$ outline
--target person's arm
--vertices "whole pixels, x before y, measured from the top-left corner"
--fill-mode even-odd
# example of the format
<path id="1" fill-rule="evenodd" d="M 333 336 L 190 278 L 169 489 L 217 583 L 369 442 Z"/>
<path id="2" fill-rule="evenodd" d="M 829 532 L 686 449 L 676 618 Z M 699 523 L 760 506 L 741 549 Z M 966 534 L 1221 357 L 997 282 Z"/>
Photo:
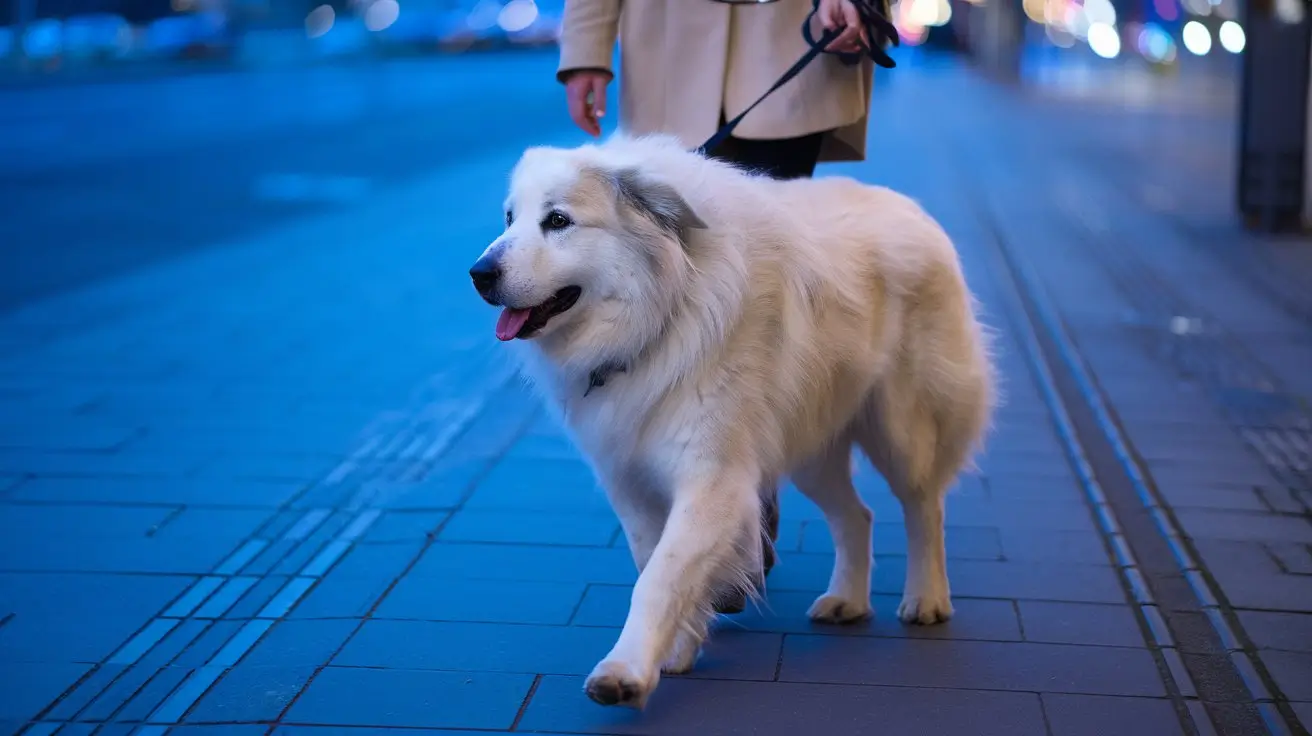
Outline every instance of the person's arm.
<path id="1" fill-rule="evenodd" d="M 560 29 L 560 59 L 557 72 L 557 79 L 565 83 L 574 71 L 601 71 L 613 76 L 612 67 L 613 51 L 618 34 L 621 0 L 566 0 Z"/>
<path id="2" fill-rule="evenodd" d="M 613 50 L 618 34 L 620 7 L 621 0 L 566 0 L 560 34 L 560 59 L 556 77 L 566 85 L 567 99 L 571 118 L 584 131 L 594 136 L 600 136 L 599 119 L 605 115 L 606 87 L 613 77 L 612 64 Z"/>

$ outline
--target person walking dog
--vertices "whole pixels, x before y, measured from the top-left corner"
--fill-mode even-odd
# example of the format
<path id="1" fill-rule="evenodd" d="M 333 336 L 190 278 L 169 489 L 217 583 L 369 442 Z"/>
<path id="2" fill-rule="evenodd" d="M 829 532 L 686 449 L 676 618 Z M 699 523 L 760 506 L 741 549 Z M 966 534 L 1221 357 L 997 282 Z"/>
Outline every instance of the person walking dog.
<path id="1" fill-rule="evenodd" d="M 599 137 L 601 117 L 607 114 L 607 87 L 614 76 L 613 49 L 620 38 L 620 117 L 630 134 L 673 134 L 691 149 L 713 135 L 723 122 L 745 110 L 809 48 L 800 30 L 813 6 L 811 0 L 776 0 L 772 2 L 723 2 L 715 0 L 566 0 L 561 27 L 558 80 L 564 83 L 571 117 L 582 130 Z M 729 139 L 708 154 L 783 178 L 811 177 L 818 161 L 864 161 L 873 69 L 869 57 L 850 65 L 834 54 L 823 54 L 748 114 Z M 852 0 L 819 0 L 815 20 L 825 29 L 843 31 L 824 50 L 856 55 L 871 44 Z"/>

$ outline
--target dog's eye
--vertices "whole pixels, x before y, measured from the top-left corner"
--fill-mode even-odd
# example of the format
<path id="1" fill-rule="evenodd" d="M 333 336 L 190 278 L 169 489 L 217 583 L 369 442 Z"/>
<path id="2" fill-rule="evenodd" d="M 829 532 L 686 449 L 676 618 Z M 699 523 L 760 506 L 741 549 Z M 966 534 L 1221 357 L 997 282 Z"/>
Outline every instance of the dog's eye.
<path id="1" fill-rule="evenodd" d="M 544 228 L 551 230 L 560 230 L 565 228 L 572 224 L 571 220 L 564 214 L 557 211 L 551 211 L 543 221 Z"/>

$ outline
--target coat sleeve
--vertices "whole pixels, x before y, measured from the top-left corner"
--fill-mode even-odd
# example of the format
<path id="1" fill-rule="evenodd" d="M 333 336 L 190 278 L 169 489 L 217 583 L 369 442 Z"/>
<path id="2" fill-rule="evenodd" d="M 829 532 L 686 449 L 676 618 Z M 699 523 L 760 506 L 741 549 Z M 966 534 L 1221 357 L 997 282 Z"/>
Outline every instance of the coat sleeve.
<path id="1" fill-rule="evenodd" d="M 568 72 L 581 69 L 598 69 L 613 73 L 612 62 L 613 50 L 618 35 L 621 0 L 566 0 L 560 29 L 560 59 L 557 72 L 557 79 L 561 81 Z"/>

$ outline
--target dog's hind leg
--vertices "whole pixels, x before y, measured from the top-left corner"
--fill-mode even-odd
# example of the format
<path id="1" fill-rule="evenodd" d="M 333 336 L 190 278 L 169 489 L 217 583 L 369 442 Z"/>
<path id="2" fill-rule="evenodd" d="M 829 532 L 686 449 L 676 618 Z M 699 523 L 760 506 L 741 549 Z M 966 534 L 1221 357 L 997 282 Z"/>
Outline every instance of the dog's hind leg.
<path id="1" fill-rule="evenodd" d="M 760 486 L 759 493 L 761 506 L 762 566 L 760 577 L 754 583 L 752 587 L 759 590 L 764 588 L 765 581 L 776 561 L 775 545 L 777 541 L 780 520 L 779 511 L 779 485 L 776 479 L 765 479 Z M 745 610 L 750 589 L 737 585 L 737 581 L 731 581 L 729 586 L 716 591 L 713 609 L 716 614 L 736 614 Z"/>
<path id="2" fill-rule="evenodd" d="M 956 476 L 966 461 L 976 434 L 940 403 L 913 390 L 894 388 L 883 392 L 883 398 L 874 402 L 858 430 L 856 439 L 873 464 L 884 477 L 902 506 L 908 543 L 906 579 L 903 598 L 898 609 L 899 619 L 907 623 L 932 624 L 948 620 L 953 614 L 946 564 L 945 535 L 945 497 Z"/>
<path id="3" fill-rule="evenodd" d="M 757 493 L 759 473 L 755 468 L 727 470 L 700 467 L 675 482 L 673 504 L 660 539 L 634 587 L 628 616 L 615 646 L 587 679 L 584 690 L 592 700 L 605 705 L 618 704 L 641 708 L 659 680 L 661 665 L 688 646 L 701 644 L 711 617 L 711 591 L 721 584 L 750 575 L 751 566 L 760 566 L 760 503 Z"/>
<path id="4" fill-rule="evenodd" d="M 793 472 L 792 478 L 798 489 L 819 506 L 825 518 L 834 542 L 835 560 L 827 592 L 813 603 L 808 613 L 813 620 L 833 623 L 843 623 L 861 620 L 871 615 L 870 593 L 872 566 L 872 536 L 873 514 L 860 498 L 852 483 L 851 450 L 850 440 L 843 438 Z"/>

